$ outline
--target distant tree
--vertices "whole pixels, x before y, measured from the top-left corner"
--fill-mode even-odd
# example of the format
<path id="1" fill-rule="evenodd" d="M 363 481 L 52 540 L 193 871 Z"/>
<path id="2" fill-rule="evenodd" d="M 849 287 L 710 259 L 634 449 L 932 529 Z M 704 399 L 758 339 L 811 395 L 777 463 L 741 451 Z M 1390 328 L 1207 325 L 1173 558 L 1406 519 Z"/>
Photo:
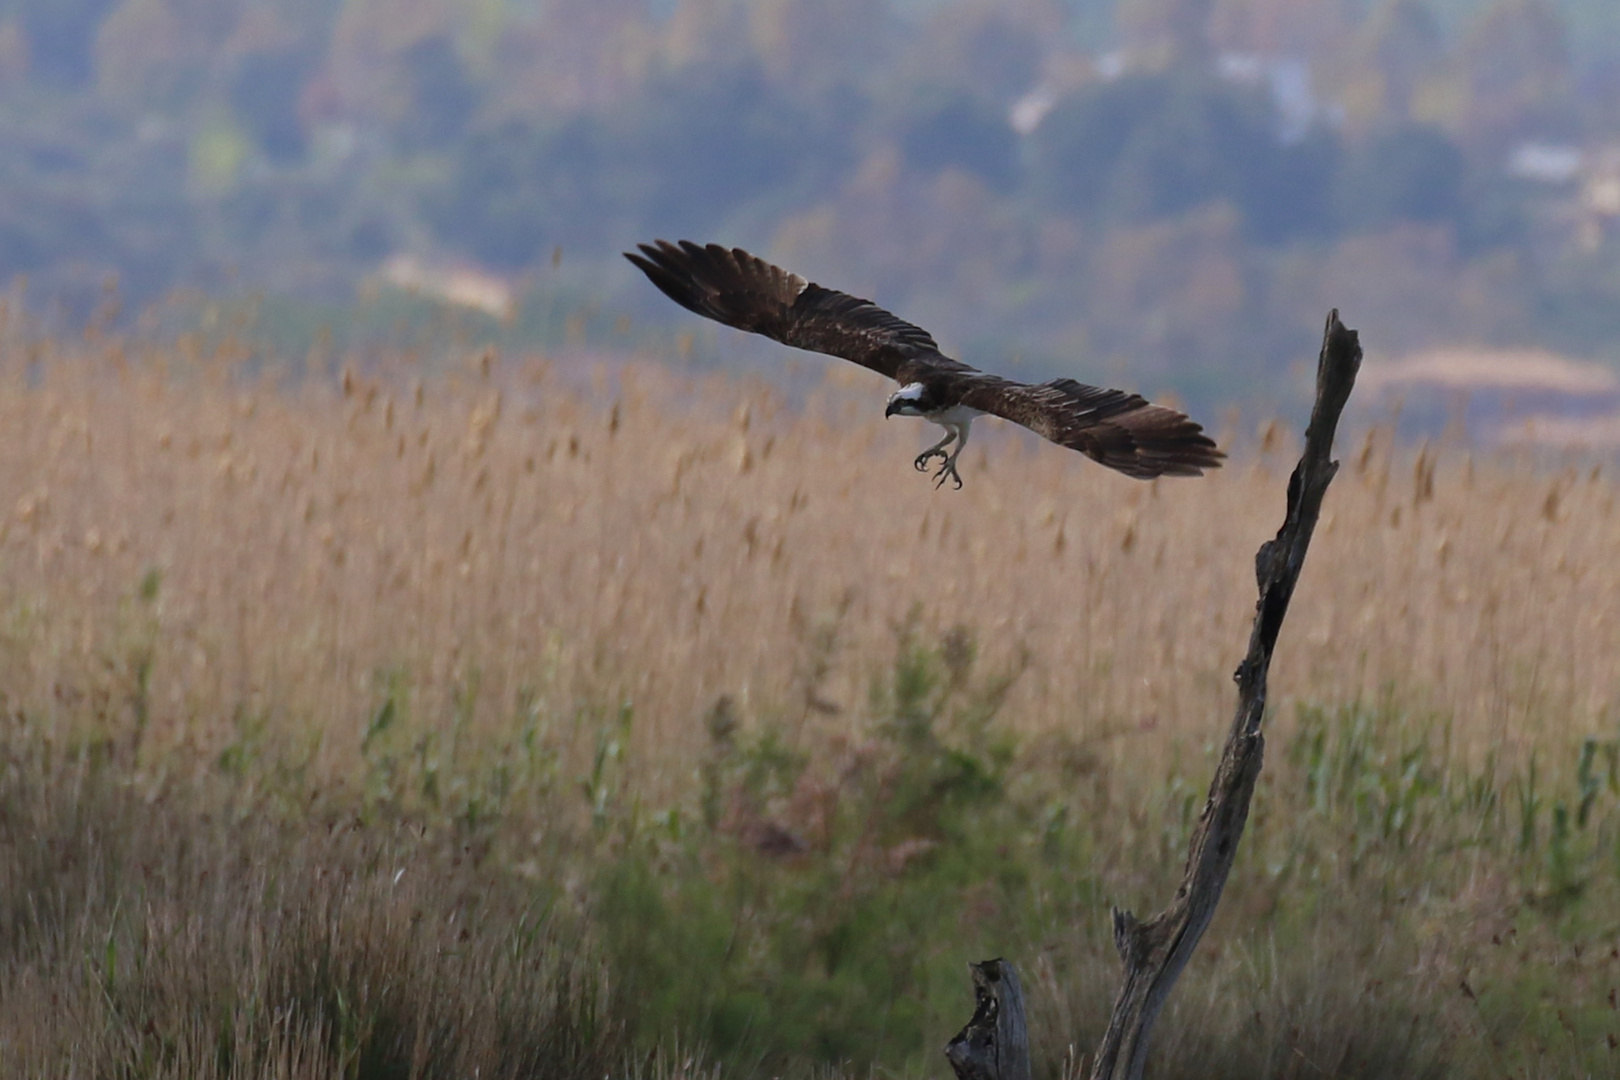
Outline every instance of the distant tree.
<path id="1" fill-rule="evenodd" d="M 1240 345 L 1245 319 L 1257 299 L 1247 270 L 1241 222 L 1231 207 L 1209 207 L 1173 221 L 1112 229 L 1095 252 L 1078 294 L 1086 303 L 1086 324 L 1093 349 L 1101 357 L 1131 357 L 1132 378 L 1139 381 L 1188 367 L 1217 371 L 1245 351 Z"/>
<path id="2" fill-rule="evenodd" d="M 1328 256 L 1315 259 L 1286 288 L 1295 304 L 1342 303 L 1346 310 L 1367 311 L 1380 327 L 1381 348 L 1394 353 L 1458 340 L 1509 341 L 1524 339 L 1535 288 L 1524 264 L 1514 258 L 1467 261 L 1461 257 L 1451 228 L 1408 223 L 1341 239 Z"/>
<path id="3" fill-rule="evenodd" d="M 27 82 L 29 71 L 29 51 L 27 37 L 18 21 L 0 20 L 0 91 L 14 89 Z"/>
<path id="4" fill-rule="evenodd" d="M 1337 176 L 1333 200 L 1343 226 L 1358 232 L 1376 231 L 1401 222 L 1458 224 L 1464 217 L 1462 198 L 1467 169 L 1463 152 L 1439 129 L 1407 122 L 1393 127 L 1352 148 Z"/>
<path id="5" fill-rule="evenodd" d="M 1596 60 L 1586 68 L 1580 81 L 1579 106 L 1583 115 L 1583 128 L 1597 136 L 1613 140 L 1620 137 L 1620 52 L 1615 55 Z"/>
<path id="6" fill-rule="evenodd" d="M 214 42 L 223 42 L 237 25 L 248 8 L 250 0 L 161 0 L 184 22 L 202 36 Z M 271 0 L 272 9 L 290 5 L 288 0 Z"/>
<path id="7" fill-rule="evenodd" d="M 117 270 L 130 295 L 150 296 L 170 284 L 195 252 L 194 216 L 184 200 L 187 160 L 166 147 L 128 146 L 120 155 L 100 155 L 98 137 L 105 138 L 104 119 L 66 113 L 32 130 L 25 124 L 7 124 L 0 143 L 0 281 L 24 272 L 35 282 L 41 296 L 55 303 L 87 281 Z"/>
<path id="8" fill-rule="evenodd" d="M 97 81 L 103 100 L 118 107 L 184 113 L 191 104 L 216 101 L 220 88 L 216 75 L 223 55 L 243 12 L 238 0 L 124 0 L 102 20 L 96 42 Z"/>
<path id="9" fill-rule="evenodd" d="M 1608 0 L 1563 0 L 1559 11 L 1569 27 L 1572 51 L 1577 68 L 1589 68 L 1620 63 L 1620 5 Z"/>
<path id="10" fill-rule="evenodd" d="M 629 98 L 660 58 L 678 65 L 687 61 L 657 54 L 670 51 L 671 25 L 655 26 L 646 0 L 593 0 L 589 3 L 559 3 L 542 5 L 530 17 L 506 19 L 498 34 L 486 38 L 483 48 L 491 74 L 482 80 L 483 111 L 492 116 L 560 117 L 582 110 L 600 108 Z"/>
<path id="11" fill-rule="evenodd" d="M 1169 82 L 1164 76 L 1134 74 L 1109 82 L 1087 85 L 1057 101 L 1032 135 L 1033 182 L 1047 202 L 1085 217 L 1098 218 L 1105 213 L 1104 201 L 1119 159 L 1137 131 L 1149 123 L 1163 109 L 1169 93 Z"/>
<path id="12" fill-rule="evenodd" d="M 317 59 L 298 48 L 275 51 L 251 53 L 242 60 L 230 82 L 229 97 L 233 109 L 251 136 L 272 162 L 284 164 L 298 160 L 305 153 L 307 138 L 299 112 L 301 94 Z"/>
<path id="13" fill-rule="evenodd" d="M 21 0 L 21 21 L 30 46 L 30 65 L 35 77 L 46 84 L 74 88 L 87 85 L 94 77 L 94 43 L 102 20 L 118 0 Z"/>
<path id="14" fill-rule="evenodd" d="M 1208 67 L 1214 51 L 1210 35 L 1210 22 L 1215 0 L 1119 0 L 1114 18 L 1122 41 L 1138 62 L 1155 70 L 1182 69 L 1202 70 Z"/>
<path id="15" fill-rule="evenodd" d="M 459 49 L 471 15 L 470 6 L 457 0 L 344 0 L 332 31 L 323 72 L 341 115 L 382 131 L 409 150 L 437 144 L 445 126 L 455 127 L 464 99 L 467 75 Z M 449 107 L 423 123 L 418 110 L 425 105 L 436 113 L 442 100 Z"/>
<path id="16" fill-rule="evenodd" d="M 343 231 L 343 246 L 344 252 L 368 265 L 374 264 L 392 251 L 395 245 L 389 225 L 378 217 L 366 216 Z"/>
<path id="17" fill-rule="evenodd" d="M 1502 148 L 1514 140 L 1552 131 L 1568 116 L 1571 67 L 1567 30 L 1556 8 L 1544 0 L 1497 0 L 1470 26 L 1459 51 L 1457 76 L 1462 94 L 1461 133 L 1471 141 L 1489 148 Z"/>
<path id="18" fill-rule="evenodd" d="M 953 167 L 977 175 L 995 190 L 1008 193 L 1019 180 L 1019 141 L 1008 120 L 1005 105 L 963 92 L 942 97 L 905 114 L 899 131 L 900 146 L 910 166 L 930 173 Z"/>
<path id="19" fill-rule="evenodd" d="M 1262 93 L 1199 79 L 1174 78 L 1159 110 L 1131 134 L 1116 163 L 1107 198 L 1114 215 L 1125 220 L 1142 221 L 1176 216 L 1205 202 L 1225 198 L 1242 204 L 1251 171 L 1263 167 L 1274 155 L 1277 138 L 1268 100 Z"/>
<path id="20" fill-rule="evenodd" d="M 865 101 L 847 92 L 826 96 L 813 109 L 797 101 L 754 66 L 726 70 L 688 69 L 651 83 L 625 137 L 632 170 L 655 181 L 645 209 L 649 223 L 711 223 L 756 199 L 782 201 L 823 186 L 853 159 L 852 140 L 868 107 Z"/>
<path id="21" fill-rule="evenodd" d="M 660 41 L 663 60 L 673 68 L 696 63 L 735 63 L 739 57 L 752 56 L 752 46 L 746 0 L 668 0 L 673 4 Z"/>
<path id="22" fill-rule="evenodd" d="M 1343 57 L 1331 65 L 1340 100 L 1353 127 L 1365 130 L 1411 119 L 1412 103 L 1422 82 L 1441 73 L 1444 56 L 1444 43 L 1438 22 L 1425 0 L 1384 0 L 1357 31 Z"/>
<path id="23" fill-rule="evenodd" d="M 934 85 L 948 83 L 987 99 L 1009 104 L 1042 81 L 1044 62 L 1065 31 L 1066 12 L 1051 0 L 963 0 L 938 7 L 915 35 L 908 35 L 909 55 L 903 52 L 902 67 L 910 84 Z"/>
<path id="24" fill-rule="evenodd" d="M 1251 235 L 1271 243 L 1320 228 L 1337 150 L 1332 136 L 1318 132 L 1298 143 L 1282 144 L 1270 99 L 1260 88 L 1238 85 L 1195 73 L 1140 74 L 1086 87 L 1056 104 L 1033 135 L 1034 187 L 1054 206 L 1100 221 L 1141 222 L 1176 216 L 1207 202 L 1226 201 L 1240 209 Z"/>
<path id="25" fill-rule="evenodd" d="M 415 149 L 443 147 L 460 135 L 477 108 L 480 96 L 457 52 L 455 42 L 448 34 L 438 34 L 415 43 L 402 53 L 397 70 L 405 86 L 404 95 L 409 107 L 394 119 L 395 134 L 406 148 Z"/>
<path id="26" fill-rule="evenodd" d="M 759 71 L 770 81 L 813 94 L 841 84 L 862 85 L 879 65 L 893 18 L 887 0 L 751 0 L 746 4 L 749 41 Z"/>
<path id="27" fill-rule="evenodd" d="M 577 225 L 601 220 L 607 193 L 595 187 L 608 155 L 592 117 L 583 116 L 551 130 L 519 119 L 471 135 L 457 150 L 454 169 L 442 189 L 427 194 L 423 207 L 441 241 L 495 267 L 520 268 L 532 262 L 548 243 L 556 243 L 571 219 Z"/>
<path id="28" fill-rule="evenodd" d="M 753 68 L 714 71 L 699 65 L 649 83 L 641 99 L 603 114 L 582 114 L 552 126 L 517 120 L 473 135 L 458 148 L 450 181 L 426 202 L 436 230 L 447 244 L 464 246 L 491 265 L 523 267 L 555 243 L 621 244 L 641 232 L 705 234 L 757 202 L 783 204 L 827 182 L 828 176 L 850 160 L 850 119 L 859 117 L 860 105 L 846 101 L 835 115 L 820 117 L 800 109 Z"/>
<path id="29" fill-rule="evenodd" d="M 1351 15 L 1361 5 L 1351 0 L 1216 0 L 1209 18 L 1210 37 L 1216 47 L 1224 51 L 1315 59 L 1340 45 L 1352 22 Z"/>
<path id="30" fill-rule="evenodd" d="M 987 93 L 1005 99 L 1012 99 L 1033 86 L 1039 79 L 1042 59 L 1046 51 L 1046 36 L 1038 23 L 1016 21 L 1008 15 L 1003 14 L 979 19 L 962 41 L 960 74 Z"/>
<path id="31" fill-rule="evenodd" d="M 167 0 L 122 0 L 100 25 L 96 43 L 97 82 L 103 99 L 119 108 L 146 110 L 180 111 L 186 101 L 201 96 L 208 61 L 212 58 L 207 37 L 185 19 Z"/>
<path id="32" fill-rule="evenodd" d="M 1332 196 L 1334 179 L 1342 166 L 1344 150 L 1336 133 L 1318 126 L 1294 143 L 1269 145 L 1243 172 L 1238 204 L 1243 209 L 1246 230 L 1252 238 L 1266 244 L 1280 244 L 1303 238 L 1331 235 L 1335 231 Z"/>

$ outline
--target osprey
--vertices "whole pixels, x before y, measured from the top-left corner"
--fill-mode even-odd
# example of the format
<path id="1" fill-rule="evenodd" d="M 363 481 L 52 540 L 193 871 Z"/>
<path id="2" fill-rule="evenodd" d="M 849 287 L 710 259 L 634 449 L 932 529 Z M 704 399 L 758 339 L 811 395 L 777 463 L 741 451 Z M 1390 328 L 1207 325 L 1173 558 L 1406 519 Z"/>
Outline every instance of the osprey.
<path id="1" fill-rule="evenodd" d="M 987 413 L 1008 420 L 1136 479 L 1149 479 L 1163 475 L 1201 475 L 1204 469 L 1218 467 L 1225 456 L 1197 423 L 1173 409 L 1151 404 L 1137 395 L 1061 379 L 1030 385 L 987 374 L 942 354 L 930 334 L 866 300 L 822 287 L 737 248 L 658 240 L 625 254 L 667 296 L 690 310 L 733 327 L 761 334 L 788 345 L 845 358 L 895 380 L 901 386 L 889 397 L 885 416 L 919 416 L 944 428 L 946 437 L 915 458 L 914 468 L 926 472 L 933 457 L 941 459 L 935 487 L 950 479 L 963 486 L 956 467 L 974 418 Z"/>

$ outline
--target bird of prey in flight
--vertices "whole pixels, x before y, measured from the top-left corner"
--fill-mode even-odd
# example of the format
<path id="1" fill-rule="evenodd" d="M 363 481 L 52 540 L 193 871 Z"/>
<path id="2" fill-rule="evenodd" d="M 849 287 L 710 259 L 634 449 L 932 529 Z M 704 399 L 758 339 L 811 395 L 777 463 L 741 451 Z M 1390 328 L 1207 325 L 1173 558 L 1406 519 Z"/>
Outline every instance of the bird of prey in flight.
<path id="1" fill-rule="evenodd" d="M 667 296 L 690 310 L 730 326 L 764 335 L 787 345 L 841 357 L 896 380 L 900 387 L 889 397 L 885 415 L 920 416 L 944 428 L 946 436 L 915 459 L 915 469 L 926 472 L 933 457 L 941 459 L 936 488 L 949 479 L 963 486 L 956 467 L 974 418 L 987 413 L 1004 418 L 1133 478 L 1201 475 L 1204 469 L 1218 467 L 1225 456 L 1197 423 L 1173 409 L 1151 404 L 1135 394 L 1089 386 L 1068 378 L 1030 385 L 987 374 L 942 354 L 930 334 L 866 300 L 821 287 L 737 248 L 658 240 L 625 254 Z"/>

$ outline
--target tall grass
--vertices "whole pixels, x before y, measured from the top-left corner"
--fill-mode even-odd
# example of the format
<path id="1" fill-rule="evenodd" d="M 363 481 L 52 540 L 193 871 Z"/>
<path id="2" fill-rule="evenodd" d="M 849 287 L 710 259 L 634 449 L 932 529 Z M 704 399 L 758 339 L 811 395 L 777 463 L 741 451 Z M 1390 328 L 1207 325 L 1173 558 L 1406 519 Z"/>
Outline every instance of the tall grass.
<path id="1" fill-rule="evenodd" d="M 791 410 L 769 386 L 684 380 L 634 363 L 577 374 L 482 353 L 430 378 L 401 355 L 360 374 L 274 385 L 231 348 L 11 345 L 0 357 L 0 749 L 0 1066 L 21 1076 L 430 1076 L 940 1069 L 937 1048 L 967 1016 L 965 961 L 1003 953 L 1025 968 L 1044 1076 L 1074 1069 L 1104 1020 L 1114 978 L 1107 905 L 1153 910 L 1169 896 L 1231 706 L 1230 674 L 1253 613 L 1252 553 L 1276 526 L 1295 441 L 1278 425 L 1254 434 L 1226 469 L 1204 480 L 1138 484 L 1010 431 L 976 437 L 961 492 L 937 492 L 908 466 L 925 433 L 874 419 L 875 382 L 840 374 Z M 1620 968 L 1620 757 L 1615 487 L 1599 468 L 1394 448 L 1377 429 L 1347 448 L 1274 667 L 1272 753 L 1222 912 L 1161 1027 L 1156 1076 L 1568 1075 L 1609 1069 Z"/>

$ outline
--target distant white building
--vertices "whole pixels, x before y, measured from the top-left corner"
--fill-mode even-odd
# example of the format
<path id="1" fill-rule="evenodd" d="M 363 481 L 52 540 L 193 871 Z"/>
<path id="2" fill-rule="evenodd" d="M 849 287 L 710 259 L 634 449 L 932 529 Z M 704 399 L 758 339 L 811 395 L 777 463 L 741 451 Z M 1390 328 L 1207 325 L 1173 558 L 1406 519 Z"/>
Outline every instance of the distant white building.
<path id="1" fill-rule="evenodd" d="M 1564 184 L 1576 179 L 1581 171 L 1585 156 L 1579 147 L 1526 142 L 1515 148 L 1510 155 L 1507 166 L 1508 174 L 1518 178 L 1549 184 Z"/>
<path id="2" fill-rule="evenodd" d="M 1304 58 L 1241 53 L 1225 53 L 1216 60 L 1216 72 L 1221 78 L 1233 82 L 1265 86 L 1278 116 L 1277 138 L 1286 143 L 1298 142 L 1318 121 L 1336 125 L 1340 118 L 1337 110 L 1320 102 L 1314 94 L 1309 65 Z M 1044 81 L 1017 100 L 1009 109 L 1008 122 L 1019 135 L 1029 135 L 1035 131 L 1066 88 Z M 1130 54 L 1121 49 L 1093 58 L 1090 73 L 1103 82 L 1113 81 L 1129 73 L 1133 67 Z"/>
<path id="3" fill-rule="evenodd" d="M 391 257 L 384 265 L 380 274 L 384 282 L 405 291 L 430 297 L 445 303 L 477 310 L 503 320 L 511 317 L 515 310 L 515 290 L 512 284 L 500 276 L 464 263 L 430 263 L 414 255 L 400 254 Z"/>

